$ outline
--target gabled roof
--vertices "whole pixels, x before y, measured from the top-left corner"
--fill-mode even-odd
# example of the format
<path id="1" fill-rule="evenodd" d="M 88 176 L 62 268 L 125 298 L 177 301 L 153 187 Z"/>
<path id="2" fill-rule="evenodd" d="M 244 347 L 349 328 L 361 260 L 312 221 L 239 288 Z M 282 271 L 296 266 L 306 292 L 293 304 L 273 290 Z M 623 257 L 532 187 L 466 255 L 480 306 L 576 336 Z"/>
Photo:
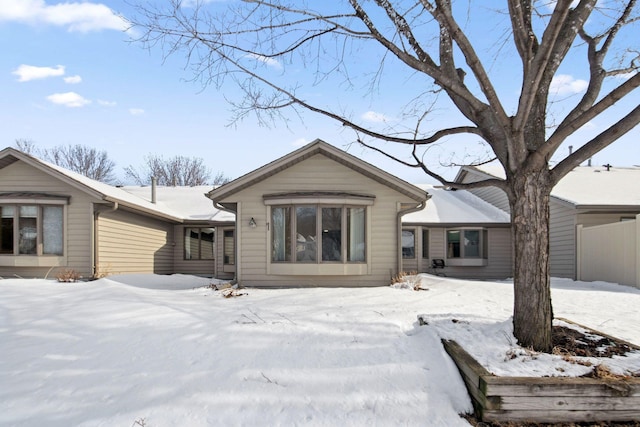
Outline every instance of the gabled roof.
<path id="1" fill-rule="evenodd" d="M 461 190 L 454 191 L 427 184 L 418 185 L 432 196 L 423 209 L 408 214 L 402 217 L 402 223 L 404 224 L 473 225 L 510 225 L 510 219 L 509 214 L 467 191 Z"/>
<path id="2" fill-rule="evenodd" d="M 425 191 L 403 180 L 321 140 L 316 140 L 286 155 L 209 192 L 207 196 L 214 201 L 218 201 L 249 187 L 315 155 L 321 154 L 355 171 L 395 190 L 418 202 L 424 201 L 429 198 Z"/>
<path id="3" fill-rule="evenodd" d="M 581 209 L 589 208 L 594 209 L 614 208 L 619 209 L 640 209 L 640 167 L 579 166 L 575 168 L 564 177 L 560 181 L 552 190 L 551 197 L 559 201 Z M 499 165 L 489 164 L 475 167 L 466 166 L 461 169 L 456 177 L 457 181 L 464 170 L 472 171 L 488 178 L 505 178 L 505 173 Z"/>
<path id="4" fill-rule="evenodd" d="M 183 218 L 180 214 L 166 207 L 151 203 L 120 188 L 91 179 L 87 177 L 29 155 L 10 147 L 0 151 L 0 169 L 8 166 L 17 161 L 21 161 L 35 168 L 64 182 L 72 187 L 77 189 L 93 197 L 106 202 L 117 203 L 121 206 L 143 213 L 159 217 L 177 222 L 182 222 Z"/>

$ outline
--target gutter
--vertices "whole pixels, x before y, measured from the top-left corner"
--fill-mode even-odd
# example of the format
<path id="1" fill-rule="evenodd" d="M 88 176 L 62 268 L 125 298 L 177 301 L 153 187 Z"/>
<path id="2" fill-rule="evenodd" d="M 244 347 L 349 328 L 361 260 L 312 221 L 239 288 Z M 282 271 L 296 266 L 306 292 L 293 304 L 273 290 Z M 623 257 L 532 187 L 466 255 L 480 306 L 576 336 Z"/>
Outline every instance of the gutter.
<path id="1" fill-rule="evenodd" d="M 119 203 L 116 201 L 114 201 L 110 209 L 103 210 L 99 209 L 94 212 L 93 235 L 93 257 L 92 276 L 97 279 L 99 260 L 99 235 L 98 224 L 99 218 L 102 213 L 107 213 L 114 212 L 119 209 Z"/>

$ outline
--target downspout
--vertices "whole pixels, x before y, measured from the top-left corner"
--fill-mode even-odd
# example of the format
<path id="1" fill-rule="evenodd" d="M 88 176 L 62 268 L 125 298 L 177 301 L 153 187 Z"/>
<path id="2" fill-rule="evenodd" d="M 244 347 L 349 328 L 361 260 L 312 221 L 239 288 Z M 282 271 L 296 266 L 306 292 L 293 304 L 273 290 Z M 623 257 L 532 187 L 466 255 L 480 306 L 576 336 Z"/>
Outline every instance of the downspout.
<path id="1" fill-rule="evenodd" d="M 93 270 L 92 275 L 95 279 L 98 273 L 99 257 L 99 242 L 98 223 L 99 217 L 102 213 L 109 212 L 113 212 L 119 209 L 119 203 L 116 201 L 114 201 L 110 209 L 104 210 L 98 210 L 94 211 L 94 219 L 93 230 L 94 234 L 93 241 L 94 239 L 93 250 Z"/>
<path id="2" fill-rule="evenodd" d="M 234 214 L 235 218 L 234 227 L 234 254 L 235 262 L 234 277 L 233 282 L 236 283 L 238 282 L 238 275 L 240 263 L 240 260 L 238 256 L 238 215 L 237 210 L 235 211 L 224 206 L 218 203 L 219 202 L 212 201 L 215 208 L 224 211 Z M 223 237 L 223 253 L 224 251 L 224 235 Z M 224 252 L 223 254 L 223 270 L 224 268 Z"/>
<path id="3" fill-rule="evenodd" d="M 404 210 L 399 210 L 397 214 L 397 239 L 396 246 L 396 274 L 400 273 L 402 268 L 402 216 L 414 212 L 424 209 L 426 202 L 432 197 L 429 195 L 427 195 L 427 199 L 423 201 L 416 205 Z M 393 273 L 392 275 L 391 280 L 393 279 Z"/>

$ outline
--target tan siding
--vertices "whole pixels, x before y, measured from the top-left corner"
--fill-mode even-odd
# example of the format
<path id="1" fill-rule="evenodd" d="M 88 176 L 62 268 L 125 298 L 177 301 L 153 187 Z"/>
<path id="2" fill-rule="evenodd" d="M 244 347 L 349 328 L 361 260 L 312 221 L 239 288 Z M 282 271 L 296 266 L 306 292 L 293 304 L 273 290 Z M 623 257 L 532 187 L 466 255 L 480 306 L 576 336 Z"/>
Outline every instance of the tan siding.
<path id="1" fill-rule="evenodd" d="M 232 196 L 231 202 L 240 202 L 240 217 L 236 220 L 243 225 L 240 239 L 242 271 L 241 282 L 246 285 L 279 286 L 294 286 L 298 285 L 313 286 L 368 286 L 389 284 L 392 275 L 397 274 L 397 202 L 409 203 L 411 199 L 322 155 L 316 155 Z M 377 195 L 367 220 L 371 222 L 369 241 L 371 275 L 339 276 L 295 276 L 267 274 L 267 260 L 270 255 L 267 250 L 267 240 L 270 234 L 267 229 L 268 209 L 265 205 L 262 198 L 264 194 L 296 191 L 339 191 L 372 194 Z M 252 217 L 257 221 L 257 227 L 253 229 L 246 226 Z"/>
<path id="2" fill-rule="evenodd" d="M 51 176 L 22 162 L 18 161 L 0 170 L 0 192 L 34 192 L 70 196 L 70 201 L 66 208 L 65 249 L 66 265 L 54 268 L 49 271 L 51 267 L 0 267 L 0 277 L 12 277 L 16 275 L 22 277 L 44 277 L 47 273 L 50 278 L 55 277 L 58 272 L 65 269 L 72 269 L 84 277 L 90 277 L 92 273 L 92 204 L 95 200 L 83 192 L 72 187 L 60 180 L 55 179 Z"/>
<path id="3" fill-rule="evenodd" d="M 120 210 L 119 211 L 103 213 L 99 218 L 98 229 L 99 259 L 99 266 L 102 271 L 106 270 L 111 273 L 145 273 L 168 274 L 173 272 L 173 226 L 161 221 Z"/>
<path id="4" fill-rule="evenodd" d="M 443 272 L 450 277 L 482 279 L 503 279 L 512 276 L 511 241 L 510 228 L 488 228 L 488 234 L 489 244 L 488 248 L 489 254 L 486 266 L 470 267 L 472 266 L 446 266 Z M 429 227 L 430 239 L 430 255 L 432 259 L 444 259 L 447 265 L 446 254 L 446 246 L 445 242 L 446 228 L 436 227 Z M 428 263 L 423 263 L 420 272 L 430 272 Z"/>
<path id="5" fill-rule="evenodd" d="M 211 277 L 215 275 L 215 259 L 211 260 L 185 260 L 184 255 L 184 239 L 185 227 L 191 227 L 189 226 L 175 225 L 174 230 L 175 244 L 173 252 L 174 262 L 174 272 L 181 274 L 190 274 Z M 217 245 L 220 237 L 218 228 L 215 232 L 215 245 Z M 198 227 L 194 225 L 193 227 Z"/>

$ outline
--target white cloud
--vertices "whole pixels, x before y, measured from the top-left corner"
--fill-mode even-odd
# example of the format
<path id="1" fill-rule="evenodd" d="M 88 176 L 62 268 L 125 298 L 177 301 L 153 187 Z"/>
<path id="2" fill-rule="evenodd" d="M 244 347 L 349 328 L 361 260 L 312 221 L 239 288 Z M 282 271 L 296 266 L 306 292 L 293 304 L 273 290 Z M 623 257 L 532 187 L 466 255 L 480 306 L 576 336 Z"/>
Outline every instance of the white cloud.
<path id="1" fill-rule="evenodd" d="M 91 103 L 91 101 L 86 99 L 80 95 L 74 92 L 68 92 L 64 93 L 58 93 L 50 95 L 46 98 L 52 103 L 69 107 L 82 107 Z"/>
<path id="2" fill-rule="evenodd" d="M 297 147 L 301 147 L 309 143 L 309 141 L 305 138 L 298 138 L 292 142 L 292 146 Z"/>
<path id="3" fill-rule="evenodd" d="M 99 105 L 107 107 L 114 107 L 118 104 L 114 101 L 110 101 L 102 100 L 98 99 L 97 102 Z"/>
<path id="4" fill-rule="evenodd" d="M 559 74 L 554 77 L 551 82 L 550 89 L 550 94 L 555 95 L 559 95 L 576 94 L 585 91 L 588 86 L 588 82 L 586 80 L 576 79 L 570 75 Z"/>
<path id="5" fill-rule="evenodd" d="M 384 114 L 372 111 L 368 111 L 363 114 L 362 114 L 361 118 L 366 121 L 376 123 L 381 123 L 390 121 L 390 119 L 386 116 Z"/>
<path id="6" fill-rule="evenodd" d="M 60 76 L 64 75 L 65 71 L 65 67 L 61 65 L 57 65 L 55 68 L 51 67 L 41 67 L 22 64 L 15 70 L 11 73 L 18 76 L 18 82 L 24 82 L 51 77 Z"/>
<path id="7" fill-rule="evenodd" d="M 275 59 L 255 54 L 248 54 L 247 56 L 260 62 L 262 62 L 268 66 L 275 69 L 280 70 L 283 68 L 281 63 Z"/>
<path id="8" fill-rule="evenodd" d="M 82 80 L 81 76 L 77 75 L 73 75 L 75 76 L 64 77 L 64 81 L 69 84 L 77 84 L 81 82 Z"/>
<path id="9" fill-rule="evenodd" d="M 43 0 L 1 0 L 0 5 L 0 21 L 13 21 L 27 23 L 36 25 L 43 24 L 65 27 L 70 31 L 87 32 L 107 29 L 125 31 L 129 25 L 125 19 L 119 16 L 112 10 L 104 4 L 87 2 L 69 2 L 54 4 L 48 4 Z"/>
<path id="10" fill-rule="evenodd" d="M 135 116 L 137 115 L 141 115 L 145 113 L 145 111 L 144 109 L 136 108 L 130 108 L 129 111 L 130 114 Z"/>

